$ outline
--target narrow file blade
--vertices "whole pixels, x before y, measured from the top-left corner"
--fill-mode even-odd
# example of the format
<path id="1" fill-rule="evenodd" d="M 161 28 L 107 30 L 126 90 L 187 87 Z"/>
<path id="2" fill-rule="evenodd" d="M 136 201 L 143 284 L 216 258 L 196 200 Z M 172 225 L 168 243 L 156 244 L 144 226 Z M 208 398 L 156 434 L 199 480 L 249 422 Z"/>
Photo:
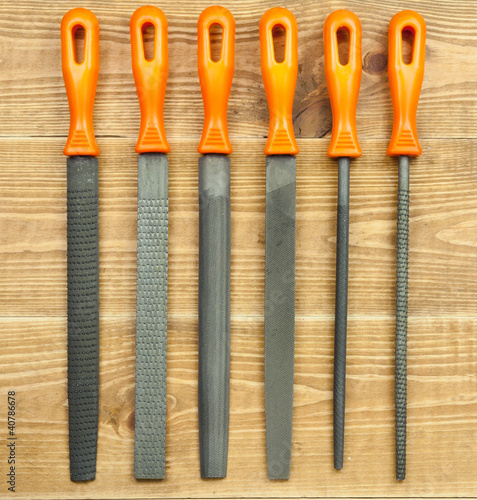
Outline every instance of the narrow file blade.
<path id="1" fill-rule="evenodd" d="M 400 481 L 404 480 L 406 475 L 406 435 L 407 413 L 407 328 L 408 306 L 408 256 L 409 234 L 409 157 L 402 155 L 399 159 L 398 194 L 397 235 L 397 263 L 396 286 L 396 323 L 395 346 L 395 431 L 396 453 L 396 479 Z"/>
<path id="2" fill-rule="evenodd" d="M 138 215 L 137 238 L 137 300 L 136 323 L 136 382 L 135 405 L 135 445 L 134 474 L 136 479 L 165 479 L 166 423 L 166 377 L 167 355 L 167 290 L 168 268 L 168 163 L 167 156 L 162 153 L 145 153 L 138 156 Z"/>
<path id="3" fill-rule="evenodd" d="M 227 468 L 229 411 L 230 347 L 230 263 L 231 241 L 230 210 L 230 158 L 221 154 L 209 154 L 199 159 L 199 402 L 199 433 L 201 474 L 202 478 L 222 478 L 226 476 Z"/>
<path id="4" fill-rule="evenodd" d="M 334 446 L 334 467 L 338 470 L 343 469 L 345 419 L 346 359 L 347 335 L 348 274 L 349 246 L 349 195 L 350 157 L 340 157 L 338 161 L 338 195 L 337 218 L 336 266 L 335 315 L 334 364 L 333 416 Z"/>
<path id="5" fill-rule="evenodd" d="M 266 415 L 266 435 L 268 474 L 269 479 L 288 479 L 290 471 L 292 436 L 294 362 L 295 278 L 296 162 L 295 157 L 288 155 L 267 156 L 266 171 L 266 263 L 265 286 L 265 393 Z"/>
<path id="6" fill-rule="evenodd" d="M 67 159 L 67 263 L 68 285 L 68 384 L 70 476 L 72 481 L 86 481 L 95 479 L 97 447 L 99 390 L 99 257 L 98 244 L 99 240 L 98 227 L 98 159 L 91 156 L 73 156 Z"/>

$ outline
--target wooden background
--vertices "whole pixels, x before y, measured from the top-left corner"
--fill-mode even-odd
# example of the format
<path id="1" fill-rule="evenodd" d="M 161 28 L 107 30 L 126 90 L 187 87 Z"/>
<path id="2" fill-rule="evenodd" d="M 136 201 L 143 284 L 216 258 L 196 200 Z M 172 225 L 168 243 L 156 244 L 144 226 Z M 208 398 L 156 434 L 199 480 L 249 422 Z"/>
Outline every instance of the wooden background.
<path id="1" fill-rule="evenodd" d="M 300 149 L 297 161 L 296 354 L 294 433 L 291 478 L 288 482 L 269 482 L 266 469 L 263 362 L 265 159 L 263 153 L 268 127 L 268 111 L 260 73 L 258 26 L 261 15 L 275 3 L 268 0 L 223 1 L 237 19 L 236 66 L 228 113 L 232 144 L 232 343 L 230 435 L 228 477 L 223 480 L 200 480 L 197 411 L 198 146 L 203 117 L 196 58 L 196 21 L 206 2 L 165 0 L 159 5 L 168 17 L 170 70 L 165 105 L 166 130 L 170 144 L 170 227 L 167 470 L 166 481 L 134 481 L 133 467 L 137 156 L 134 151 L 139 125 L 139 108 L 131 70 L 129 20 L 139 0 L 95 1 L 3 0 L 0 5 L 0 320 L 2 333 L 0 356 L 0 436 L 7 439 L 6 391 L 17 392 L 17 498 L 260 497 L 358 497 L 477 496 L 477 166 L 477 5 L 476 1 L 298 0 L 280 2 L 295 14 L 299 28 L 299 71 L 294 109 L 295 128 Z M 100 22 L 100 71 L 94 119 L 100 152 L 100 253 L 101 363 L 100 420 L 97 480 L 81 485 L 69 482 L 67 432 L 66 353 L 66 160 L 62 153 L 69 126 L 69 114 L 60 65 L 60 21 L 66 10 L 80 5 L 92 9 Z M 420 11 L 427 23 L 426 69 L 417 121 L 424 154 L 411 163 L 408 477 L 403 484 L 394 480 L 394 329 L 397 161 L 385 156 L 393 122 L 387 74 L 387 28 L 392 15 L 405 7 Z M 326 15 L 339 8 L 352 9 L 361 19 L 363 30 L 363 75 L 356 122 L 364 156 L 352 163 L 351 188 L 348 372 L 345 468 L 339 473 L 332 467 L 332 382 L 337 165 L 325 157 L 330 137 L 331 115 L 324 75 L 322 29 Z M 0 447 L 0 497 L 6 497 L 7 448 Z"/>

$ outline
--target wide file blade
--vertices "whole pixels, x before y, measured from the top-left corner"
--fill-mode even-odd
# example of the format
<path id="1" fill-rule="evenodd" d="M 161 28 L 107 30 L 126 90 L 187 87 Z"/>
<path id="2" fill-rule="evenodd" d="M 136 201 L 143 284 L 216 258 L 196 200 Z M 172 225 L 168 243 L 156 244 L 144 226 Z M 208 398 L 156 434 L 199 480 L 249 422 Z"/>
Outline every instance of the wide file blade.
<path id="1" fill-rule="evenodd" d="M 267 458 L 269 479 L 288 479 L 290 472 L 292 437 L 294 358 L 295 286 L 295 235 L 296 183 L 296 157 L 288 155 L 267 156 L 266 171 L 266 263 L 265 286 L 265 389 Z"/>
<path id="2" fill-rule="evenodd" d="M 98 215 L 98 159 L 91 156 L 73 156 L 67 159 L 67 263 L 68 285 L 68 383 L 70 468 L 71 480 L 77 482 L 95 479 L 98 427 L 99 381 L 99 250 Z"/>
<path id="3" fill-rule="evenodd" d="M 136 324 L 136 382 L 135 405 L 135 447 L 134 474 L 136 479 L 164 479 L 165 473 L 166 401 L 167 346 L 167 291 L 168 269 L 168 161 L 165 153 L 145 153 L 138 156 L 138 212 L 137 235 L 137 301 Z"/>
<path id="4" fill-rule="evenodd" d="M 231 245 L 230 206 L 230 158 L 221 154 L 209 154 L 199 159 L 199 430 L 201 473 L 202 478 L 221 478 L 226 476 L 227 468 L 229 411 L 230 349 L 230 267 Z"/>

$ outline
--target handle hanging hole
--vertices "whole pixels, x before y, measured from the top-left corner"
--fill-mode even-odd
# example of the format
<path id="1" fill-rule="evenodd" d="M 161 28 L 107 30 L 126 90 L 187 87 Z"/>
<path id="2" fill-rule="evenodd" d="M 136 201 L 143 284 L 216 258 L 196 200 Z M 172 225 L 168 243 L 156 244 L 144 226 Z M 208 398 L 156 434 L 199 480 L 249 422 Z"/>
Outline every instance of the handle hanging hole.
<path id="1" fill-rule="evenodd" d="M 84 59 L 85 30 L 84 27 L 80 25 L 78 25 L 73 28 L 72 33 L 74 45 L 75 63 L 79 64 L 83 63 Z"/>
<path id="2" fill-rule="evenodd" d="M 415 35 L 415 30 L 411 27 L 404 27 L 401 33 L 402 39 L 402 60 L 404 64 L 408 65 L 412 63 L 413 55 L 413 51 Z"/>
<path id="3" fill-rule="evenodd" d="M 151 23 L 145 23 L 142 27 L 142 34 L 143 44 L 144 56 L 146 60 L 151 61 L 154 56 L 155 34 L 155 26 Z"/>
<path id="4" fill-rule="evenodd" d="M 336 38 L 337 42 L 338 50 L 339 63 L 344 66 L 348 64 L 349 60 L 350 44 L 350 33 L 348 28 L 344 27 L 340 27 L 336 33 Z"/>
<path id="5" fill-rule="evenodd" d="M 213 62 L 219 62 L 221 58 L 222 48 L 222 44 L 223 30 L 221 24 L 215 23 L 210 26 L 209 30 L 210 50 L 210 57 Z"/>
<path id="6" fill-rule="evenodd" d="M 283 63 L 285 56 L 286 32 L 285 28 L 281 25 L 275 25 L 272 30 L 273 43 L 274 55 L 274 59 L 276 63 Z"/>

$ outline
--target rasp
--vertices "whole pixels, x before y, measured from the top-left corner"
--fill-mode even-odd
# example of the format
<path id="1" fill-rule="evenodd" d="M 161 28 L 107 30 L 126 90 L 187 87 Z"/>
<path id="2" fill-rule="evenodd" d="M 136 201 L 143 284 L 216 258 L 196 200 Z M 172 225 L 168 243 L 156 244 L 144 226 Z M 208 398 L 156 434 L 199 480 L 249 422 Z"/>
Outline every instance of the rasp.
<path id="1" fill-rule="evenodd" d="M 295 283 L 296 162 L 297 146 L 294 134 L 292 116 L 294 97 L 298 68 L 297 41 L 297 23 L 292 13 L 285 8 L 272 8 L 263 15 L 259 28 L 261 55 L 261 68 L 269 109 L 270 120 L 268 138 L 265 150 L 267 156 L 266 165 L 265 315 L 265 394 L 267 462 L 269 479 L 288 479 L 290 474 L 292 438 L 294 363 Z M 280 25 L 285 31 L 285 45 L 283 62 L 276 62 L 274 51 L 273 29 Z"/>
<path id="2" fill-rule="evenodd" d="M 392 18 L 389 28 L 389 43 L 388 70 L 394 113 L 392 137 L 387 152 L 389 156 L 399 156 L 398 187 L 397 243 L 396 305 L 395 374 L 395 428 L 396 450 L 396 480 L 404 480 L 406 472 L 406 431 L 407 409 L 407 315 L 408 293 L 408 246 L 409 224 L 409 157 L 421 156 L 422 151 L 417 137 L 416 118 L 418 102 L 424 74 L 426 27 L 425 21 L 418 13 L 408 10 L 399 12 Z M 403 35 L 406 31 L 411 33 L 414 38 L 410 63 L 403 60 Z"/>
<path id="3" fill-rule="evenodd" d="M 325 73 L 331 104 L 333 121 L 331 142 L 327 153 L 329 158 L 338 158 L 338 195 L 337 218 L 336 263 L 335 317 L 334 368 L 334 391 L 333 395 L 334 415 L 334 468 L 340 470 L 343 466 L 345 416 L 346 345 L 347 337 L 348 268 L 349 238 L 349 196 L 350 158 L 360 157 L 362 153 L 358 142 L 355 117 L 362 73 L 361 25 L 357 16 L 348 10 L 338 10 L 329 15 L 324 24 L 324 41 Z M 349 37 L 348 60 L 340 62 L 338 46 L 338 35 L 339 31 L 346 31 Z"/>
<path id="4" fill-rule="evenodd" d="M 199 159 L 199 367 L 198 390 L 200 458 L 201 478 L 224 478 L 227 472 L 229 408 L 230 352 L 230 259 L 231 255 L 230 196 L 230 160 L 226 155 L 232 152 L 227 125 L 227 107 L 234 71 L 235 21 L 231 13 L 223 7 L 215 6 L 203 10 L 198 21 L 198 70 L 204 106 L 204 123 L 202 136 L 198 149 L 204 156 Z M 218 62 L 212 59 L 210 29 L 214 24 L 222 27 L 222 43 Z"/>
<path id="5" fill-rule="evenodd" d="M 61 24 L 62 69 L 70 110 L 70 128 L 64 154 L 68 156 L 67 163 L 67 263 L 68 285 L 68 384 L 70 476 L 72 481 L 95 480 L 97 447 L 99 390 L 99 263 L 98 240 L 98 149 L 94 134 L 92 115 L 99 67 L 99 26 L 95 15 L 86 9 L 76 8 L 66 13 Z M 76 61 L 75 31 L 82 26 L 85 32 L 83 61 Z"/>
<path id="6" fill-rule="evenodd" d="M 132 62 L 133 72 L 141 109 L 141 120 L 139 136 L 135 150 L 139 153 L 138 164 L 137 274 L 136 345 L 135 430 L 134 475 L 136 479 L 165 479 L 166 438 L 167 310 L 168 250 L 168 162 L 166 153 L 170 151 L 165 132 L 163 120 L 163 110 L 168 70 L 167 18 L 158 7 L 146 6 L 135 10 L 130 23 Z M 154 29 L 154 49 L 152 58 L 146 58 L 143 33 L 151 25 Z"/>

